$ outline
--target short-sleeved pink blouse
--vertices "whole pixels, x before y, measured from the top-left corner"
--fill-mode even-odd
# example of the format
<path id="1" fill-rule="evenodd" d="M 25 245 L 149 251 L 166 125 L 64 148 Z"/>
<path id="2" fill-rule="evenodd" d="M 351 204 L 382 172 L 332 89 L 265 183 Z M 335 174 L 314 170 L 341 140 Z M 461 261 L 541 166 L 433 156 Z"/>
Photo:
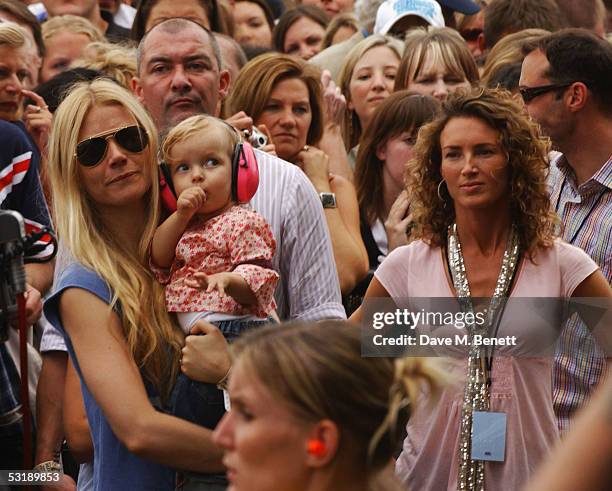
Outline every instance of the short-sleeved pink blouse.
<path id="1" fill-rule="evenodd" d="M 494 357 L 493 363 L 490 408 L 491 412 L 506 412 L 507 418 L 505 462 L 486 462 L 485 467 L 485 482 L 487 490 L 519 491 L 559 436 L 552 404 L 551 372 L 552 358 L 528 358 L 514 356 L 511 352 Z M 446 389 L 434 407 L 416 408 L 408 424 L 402 452 L 396 463 L 396 473 L 409 489 L 421 491 L 457 490 L 459 432 L 466 367 L 466 358 L 448 360 L 449 371 L 462 381 Z M 425 297 L 449 297 L 455 295 L 446 275 L 446 265 L 441 248 L 430 246 L 420 240 L 394 250 L 377 269 L 376 276 L 392 298 Z M 580 283 L 598 268 L 584 251 L 557 239 L 553 247 L 540 251 L 533 262 L 523 259 L 510 297 L 538 297 L 569 298 Z M 521 339 L 528 343 L 530 338 L 536 343 L 539 331 L 538 321 L 525 323 L 517 321 L 517 314 L 505 312 L 500 325 L 499 336 L 519 333 Z"/>

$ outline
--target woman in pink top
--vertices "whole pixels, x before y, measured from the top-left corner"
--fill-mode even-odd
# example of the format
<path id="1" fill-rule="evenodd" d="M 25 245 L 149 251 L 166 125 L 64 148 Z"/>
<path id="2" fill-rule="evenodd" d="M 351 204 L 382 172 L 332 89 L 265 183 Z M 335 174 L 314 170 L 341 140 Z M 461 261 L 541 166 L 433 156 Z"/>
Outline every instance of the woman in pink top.
<path id="1" fill-rule="evenodd" d="M 457 352 L 446 363 L 456 379 L 433 408 L 416 407 L 408 425 L 402 452 L 396 463 L 396 473 L 409 488 L 421 491 L 464 490 L 518 490 L 558 437 L 551 396 L 551 357 L 519 357 L 529 351 L 541 355 L 538 345 L 558 329 L 563 319 L 552 309 L 545 311 L 539 298 L 612 297 L 612 290 L 594 262 L 581 250 L 555 238 L 556 217 L 552 215 L 545 181 L 548 145 L 508 92 L 488 89 L 475 89 L 452 96 L 445 104 L 441 116 L 421 130 L 414 151 L 415 158 L 407 164 L 406 176 L 415 226 L 412 244 L 395 249 L 377 270 L 365 298 L 390 297 L 399 305 L 412 297 L 457 297 L 456 304 L 464 315 L 472 313 L 479 322 L 439 326 L 428 335 L 439 337 L 450 332 L 465 335 L 468 342 L 464 347 L 457 342 L 445 352 Z M 479 336 L 509 340 L 506 346 L 497 345 L 493 352 L 475 343 Z M 351 319 L 361 323 L 363 316 L 362 306 Z M 504 304 L 503 298 L 528 297 Z"/>

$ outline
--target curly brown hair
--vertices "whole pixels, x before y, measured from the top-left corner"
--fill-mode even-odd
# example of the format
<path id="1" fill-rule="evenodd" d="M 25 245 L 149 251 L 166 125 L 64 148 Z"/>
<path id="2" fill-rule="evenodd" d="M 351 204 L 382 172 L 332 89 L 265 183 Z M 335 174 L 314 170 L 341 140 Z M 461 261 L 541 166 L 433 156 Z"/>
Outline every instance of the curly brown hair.
<path id="1" fill-rule="evenodd" d="M 532 259 L 538 248 L 552 246 L 558 219 L 551 210 L 546 178 L 548 167 L 549 140 L 541 135 L 538 126 L 525 115 L 521 104 L 510 92 L 500 89 L 477 88 L 467 91 L 458 91 L 445 102 L 439 116 L 432 122 L 421 128 L 414 150 L 414 159 L 408 163 L 405 175 L 407 189 L 411 196 L 411 211 L 415 223 L 412 238 L 420 238 L 433 245 L 440 246 L 446 243 L 448 227 L 456 220 L 453 200 L 443 185 L 443 192 L 439 194 L 438 187 L 442 179 L 441 170 L 442 154 L 440 146 L 440 134 L 451 119 L 463 117 L 477 118 L 499 132 L 502 148 L 508 156 L 510 191 L 510 209 L 513 222 L 517 227 L 521 248 Z"/>

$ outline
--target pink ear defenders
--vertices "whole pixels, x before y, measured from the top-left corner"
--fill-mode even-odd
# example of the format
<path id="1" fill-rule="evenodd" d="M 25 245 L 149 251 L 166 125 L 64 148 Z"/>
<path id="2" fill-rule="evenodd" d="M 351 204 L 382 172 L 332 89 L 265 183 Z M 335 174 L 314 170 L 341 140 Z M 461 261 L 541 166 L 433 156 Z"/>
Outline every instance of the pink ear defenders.
<path id="1" fill-rule="evenodd" d="M 259 182 L 259 174 L 258 165 L 254 150 L 250 143 L 244 142 L 239 142 L 235 147 L 232 164 L 232 199 L 239 203 L 245 203 L 250 201 L 256 193 Z"/>
<path id="2" fill-rule="evenodd" d="M 259 182 L 259 173 L 257 161 L 253 148 L 248 142 L 241 142 L 235 145 L 232 161 L 232 199 L 238 203 L 245 203 L 251 200 L 255 194 L 257 190 Z M 165 163 L 160 163 L 159 168 L 160 197 L 163 207 L 170 213 L 176 211 L 176 192 L 173 186 L 169 166 Z"/>
<path id="3" fill-rule="evenodd" d="M 177 208 L 177 197 L 172 182 L 169 168 L 166 163 L 162 162 L 159 166 L 159 190 L 162 207 L 169 213 L 175 212 Z"/>

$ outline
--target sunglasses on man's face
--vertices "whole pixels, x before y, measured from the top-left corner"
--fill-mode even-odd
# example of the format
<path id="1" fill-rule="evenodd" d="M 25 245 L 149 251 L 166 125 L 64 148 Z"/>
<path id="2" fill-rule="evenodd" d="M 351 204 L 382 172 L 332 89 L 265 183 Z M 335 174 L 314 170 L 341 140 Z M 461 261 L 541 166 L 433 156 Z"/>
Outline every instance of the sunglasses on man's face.
<path id="1" fill-rule="evenodd" d="M 108 147 L 108 140 L 113 137 L 117 144 L 125 150 L 132 153 L 138 153 L 143 151 L 148 145 L 148 137 L 146 131 L 138 125 L 132 125 L 113 130 L 84 140 L 77 144 L 76 152 L 76 156 L 80 164 L 86 167 L 93 167 L 99 164 L 105 157 Z"/>
<path id="2" fill-rule="evenodd" d="M 465 41 L 473 42 L 477 41 L 478 37 L 483 33 L 483 30 L 479 28 L 470 28 L 472 29 L 466 28 L 468 29 L 463 29 L 459 31 L 461 36 L 462 36 Z"/>
<path id="3" fill-rule="evenodd" d="M 570 86 L 575 82 L 570 82 L 566 83 L 560 84 L 555 84 L 533 87 L 525 87 L 519 88 L 520 94 L 525 104 L 529 103 L 531 101 L 535 98 L 546 93 L 559 89 L 563 89 Z"/>

